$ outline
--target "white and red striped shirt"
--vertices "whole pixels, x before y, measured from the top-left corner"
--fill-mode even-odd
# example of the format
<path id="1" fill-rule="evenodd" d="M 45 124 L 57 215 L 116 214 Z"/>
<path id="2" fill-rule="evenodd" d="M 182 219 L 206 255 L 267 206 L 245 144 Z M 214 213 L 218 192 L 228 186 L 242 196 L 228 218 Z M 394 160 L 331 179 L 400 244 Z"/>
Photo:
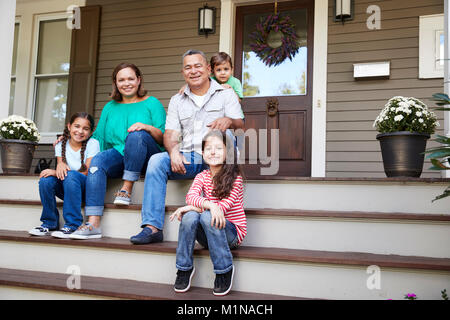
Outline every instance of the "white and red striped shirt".
<path id="1" fill-rule="evenodd" d="M 213 183 L 210 170 L 204 170 L 196 176 L 186 196 L 186 202 L 188 205 L 192 205 L 199 208 L 203 208 L 203 203 L 207 200 L 217 204 L 221 209 L 226 219 L 235 225 L 237 230 L 238 241 L 239 245 L 247 234 L 247 222 L 243 206 L 243 180 L 241 176 L 238 176 L 233 183 L 233 187 L 228 197 L 220 200 L 216 197 L 212 195 L 213 189 Z"/>

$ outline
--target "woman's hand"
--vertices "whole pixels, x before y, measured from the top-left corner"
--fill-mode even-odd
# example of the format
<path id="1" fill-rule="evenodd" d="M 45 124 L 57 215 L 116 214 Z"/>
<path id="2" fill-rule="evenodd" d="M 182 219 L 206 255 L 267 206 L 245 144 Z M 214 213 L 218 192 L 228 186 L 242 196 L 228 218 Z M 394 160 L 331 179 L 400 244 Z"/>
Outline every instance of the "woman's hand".
<path id="1" fill-rule="evenodd" d="M 70 169 L 69 166 L 65 163 L 63 162 L 59 162 L 56 169 L 56 177 L 61 180 L 64 180 L 67 175 L 67 171 L 71 170 Z"/>
<path id="2" fill-rule="evenodd" d="M 40 178 L 52 176 L 56 176 L 56 170 L 50 169 L 46 169 L 42 171 L 41 172 L 39 178 L 40 176 Z"/>
<path id="3" fill-rule="evenodd" d="M 130 126 L 127 131 L 130 132 L 145 130 L 145 131 L 150 132 L 150 127 L 152 126 L 138 122 Z"/>
<path id="4" fill-rule="evenodd" d="M 181 207 L 177 209 L 174 213 L 170 215 L 169 219 L 171 220 L 169 221 L 173 221 L 175 217 L 176 217 L 178 221 L 181 221 L 182 217 L 186 212 L 193 211 L 200 213 L 202 212 L 202 209 L 199 208 L 191 205 L 186 205 L 188 206 Z"/>

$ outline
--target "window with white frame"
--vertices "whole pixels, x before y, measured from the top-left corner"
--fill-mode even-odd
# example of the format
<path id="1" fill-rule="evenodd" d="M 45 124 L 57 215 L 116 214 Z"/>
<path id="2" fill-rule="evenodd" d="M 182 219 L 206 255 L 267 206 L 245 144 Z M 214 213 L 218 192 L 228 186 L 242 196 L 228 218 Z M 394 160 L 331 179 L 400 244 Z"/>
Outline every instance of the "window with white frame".
<path id="1" fill-rule="evenodd" d="M 65 122 L 69 72 L 70 64 L 71 30 L 66 26 L 67 15 L 46 15 L 38 17 L 36 27 L 36 42 L 33 67 L 32 86 L 33 90 L 32 95 L 33 106 L 32 109 L 32 116 L 43 136 L 52 136 L 63 131 Z"/>
<path id="2" fill-rule="evenodd" d="M 419 78 L 423 79 L 430 78 L 444 78 L 444 18 L 443 14 L 420 16 L 419 19 Z"/>
<path id="3" fill-rule="evenodd" d="M 12 61 L 11 74 L 10 96 L 8 113 L 9 115 L 13 114 L 14 99 L 15 95 L 16 73 L 17 59 L 18 41 L 18 37 L 19 33 L 20 25 L 17 21 L 15 24 L 14 31 L 13 55 Z"/>

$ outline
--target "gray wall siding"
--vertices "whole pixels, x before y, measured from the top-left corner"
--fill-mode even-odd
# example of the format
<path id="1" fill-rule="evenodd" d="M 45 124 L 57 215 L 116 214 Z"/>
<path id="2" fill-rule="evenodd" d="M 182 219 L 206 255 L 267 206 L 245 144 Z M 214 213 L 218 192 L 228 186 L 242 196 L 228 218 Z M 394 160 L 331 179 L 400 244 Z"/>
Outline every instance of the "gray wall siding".
<path id="1" fill-rule="evenodd" d="M 184 52 L 192 48 L 203 50 L 208 57 L 219 50 L 220 0 L 208 1 L 208 5 L 217 8 L 216 25 L 216 33 L 207 37 L 198 35 L 198 8 L 203 7 L 205 1 L 193 0 L 167 0 L 163 1 L 155 0 L 87 0 L 86 5 L 102 5 L 102 13 L 99 45 L 98 68 L 95 104 L 95 118 L 98 119 L 105 104 L 110 100 L 109 95 L 111 91 L 111 75 L 115 66 L 122 62 L 130 62 L 136 64 L 144 74 L 144 86 L 152 96 L 158 98 L 167 110 L 170 97 L 176 93 L 184 83 L 181 73 L 181 57 Z"/>
<path id="2" fill-rule="evenodd" d="M 334 1 L 330 0 L 329 7 L 327 105 L 326 175 L 330 177 L 385 177 L 379 144 L 375 137 L 377 133 L 372 126 L 374 120 L 389 98 L 398 95 L 413 96 L 425 102 L 430 107 L 434 105 L 429 99 L 433 93 L 443 92 L 443 79 L 418 80 L 419 26 L 419 15 L 425 15 L 443 13 L 443 0 L 397 0 L 393 1 L 383 0 L 355 0 L 355 19 L 347 22 L 343 25 L 332 20 Z M 391 77 L 387 80 L 354 81 L 353 76 L 353 63 L 370 61 L 391 61 Z M 366 25 L 366 20 L 370 15 L 366 13 L 367 7 L 374 4 L 381 8 L 381 30 L 369 30 Z M 440 177 L 439 173 L 424 170 L 422 177 Z M 443 133 L 443 113 L 439 111 L 438 115 L 441 125 L 437 133 Z M 429 168 L 430 164 L 426 162 L 423 169 Z M 428 142 L 428 147 L 433 146 L 433 142 Z"/>

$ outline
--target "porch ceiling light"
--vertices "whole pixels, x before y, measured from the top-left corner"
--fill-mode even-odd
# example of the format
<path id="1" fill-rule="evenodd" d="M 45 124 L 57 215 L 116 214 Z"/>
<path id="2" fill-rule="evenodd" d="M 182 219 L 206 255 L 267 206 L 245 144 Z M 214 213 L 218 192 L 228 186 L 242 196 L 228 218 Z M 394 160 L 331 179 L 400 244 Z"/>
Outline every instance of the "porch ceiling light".
<path id="1" fill-rule="evenodd" d="M 215 32 L 216 10 L 216 8 L 212 7 L 208 7 L 206 3 L 202 8 L 199 8 L 198 13 L 199 11 L 198 18 L 198 34 L 201 35 L 205 35 L 206 38 L 208 34 L 214 34 Z"/>
<path id="2" fill-rule="evenodd" d="M 334 20 L 335 22 L 340 21 L 344 24 L 344 21 L 351 20 L 353 19 L 354 9 L 354 0 L 335 0 L 334 13 Z"/>

